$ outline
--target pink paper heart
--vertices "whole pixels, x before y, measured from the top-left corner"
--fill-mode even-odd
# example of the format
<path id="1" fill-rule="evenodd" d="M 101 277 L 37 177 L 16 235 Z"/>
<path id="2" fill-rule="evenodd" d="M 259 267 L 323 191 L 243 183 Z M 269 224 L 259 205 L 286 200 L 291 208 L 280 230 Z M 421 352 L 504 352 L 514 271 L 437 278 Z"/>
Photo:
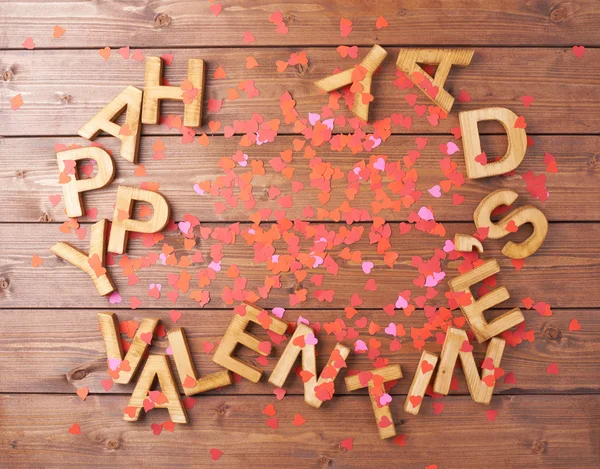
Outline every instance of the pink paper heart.
<path id="1" fill-rule="evenodd" d="M 394 323 L 389 323 L 389 324 L 384 330 L 385 333 L 389 335 L 396 336 L 397 330 L 396 324 Z"/>
<path id="2" fill-rule="evenodd" d="M 373 143 L 372 149 L 373 147 L 373 149 L 377 147 L 382 143 L 382 139 L 380 138 L 375 138 L 375 137 L 371 135 L 369 138 Z"/>
<path id="3" fill-rule="evenodd" d="M 355 352 L 365 351 L 369 350 L 368 349 L 365 342 L 364 341 L 360 339 L 355 342 Z"/>
<path id="4" fill-rule="evenodd" d="M 452 155 L 457 152 L 459 151 L 459 147 L 453 142 L 451 141 L 446 144 L 446 152 L 448 155 Z"/>
<path id="5" fill-rule="evenodd" d="M 277 317 L 281 319 L 283 316 L 285 312 L 285 309 L 281 307 L 276 307 L 272 309 L 272 314 Z"/>
<path id="6" fill-rule="evenodd" d="M 308 320 L 300 315 L 301 316 L 298 316 L 297 322 L 298 324 L 302 324 L 309 325 L 310 324 Z"/>
<path id="7" fill-rule="evenodd" d="M 446 240 L 443 249 L 443 251 L 447 253 L 452 252 L 455 248 L 453 241 L 449 240 Z"/>
<path id="8" fill-rule="evenodd" d="M 399 295 L 397 300 L 395 304 L 395 307 L 399 309 L 403 309 L 408 307 L 408 303 L 406 299 L 403 296 Z"/>
<path id="9" fill-rule="evenodd" d="M 422 219 L 426 221 L 433 220 L 434 218 L 433 213 L 426 207 L 424 206 L 420 208 L 418 212 L 418 216 Z"/>
<path id="10" fill-rule="evenodd" d="M 313 333 L 310 333 L 306 335 L 304 339 L 306 344 L 311 345 L 316 345 L 318 342 L 318 340 Z"/>
<path id="11" fill-rule="evenodd" d="M 373 262 L 367 261 L 366 261 L 362 263 L 362 269 L 365 274 L 370 274 L 372 269 L 374 266 Z"/>
<path id="12" fill-rule="evenodd" d="M 431 188 L 427 191 L 434 197 L 437 198 L 441 197 L 441 187 L 438 185 L 436 185 Z"/>
<path id="13" fill-rule="evenodd" d="M 320 120 L 320 115 L 315 113 L 309 113 L 309 121 L 312 126 L 314 126 L 316 122 Z"/>
<path id="14" fill-rule="evenodd" d="M 191 227 L 191 223 L 188 221 L 178 222 L 178 227 L 183 234 L 186 235 L 187 235 Z"/>
<path id="15" fill-rule="evenodd" d="M 376 169 L 380 171 L 384 171 L 385 169 L 385 160 L 381 157 L 379 157 L 375 162 L 373 165 L 374 169 Z"/>
<path id="16" fill-rule="evenodd" d="M 117 358 L 109 358 L 108 361 L 108 365 L 110 370 L 114 371 L 117 370 L 121 363 L 121 360 Z"/>
<path id="17" fill-rule="evenodd" d="M 110 304 L 116 304 L 121 303 L 122 299 L 120 295 L 117 291 L 115 291 L 110 295 L 109 300 Z"/>
<path id="18" fill-rule="evenodd" d="M 389 404 L 392 400 L 392 398 L 389 394 L 385 393 L 379 399 L 379 404 L 382 406 Z"/>
<path id="19" fill-rule="evenodd" d="M 195 192 L 200 195 L 204 195 L 205 193 L 203 189 L 202 190 L 198 184 L 195 184 L 193 187 Z"/>

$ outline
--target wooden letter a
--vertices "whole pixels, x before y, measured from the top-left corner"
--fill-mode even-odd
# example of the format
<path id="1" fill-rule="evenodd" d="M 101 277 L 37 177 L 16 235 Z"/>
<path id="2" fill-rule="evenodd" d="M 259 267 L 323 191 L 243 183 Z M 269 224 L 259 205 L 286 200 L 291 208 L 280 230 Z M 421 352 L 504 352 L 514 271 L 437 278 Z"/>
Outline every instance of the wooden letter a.
<path id="1" fill-rule="evenodd" d="M 334 393 L 334 382 L 341 368 L 346 366 L 345 360 L 350 353 L 350 349 L 339 342 L 332 352 L 328 362 L 317 381 L 315 344 L 316 340 L 313 329 L 303 323 L 298 323 L 294 334 L 290 340 L 269 378 L 269 382 L 278 387 L 282 387 L 286 380 L 298 355 L 302 352 L 302 364 L 305 402 L 315 408 L 320 408 L 323 402 L 332 398 Z"/>
<path id="2" fill-rule="evenodd" d="M 172 422 L 177 423 L 188 423 L 188 418 L 185 409 L 182 404 L 178 388 L 174 380 L 172 372 L 166 355 L 150 355 L 140 375 L 127 407 L 124 410 L 124 414 L 123 419 L 127 421 L 137 421 L 139 417 L 142 407 L 147 411 L 153 408 L 167 408 Z M 157 377 L 161 388 L 161 392 L 157 392 L 149 391 L 156 377 Z"/>
<path id="3" fill-rule="evenodd" d="M 443 88 L 452 66 L 455 65 L 464 67 L 469 65 L 474 54 L 474 49 L 401 49 L 396 63 L 396 67 L 403 72 L 412 81 L 437 105 L 447 113 L 449 113 L 454 103 L 454 98 Z M 431 77 L 419 64 L 425 64 L 438 65 L 435 76 Z"/>
<path id="4" fill-rule="evenodd" d="M 121 140 L 121 156 L 128 161 L 136 164 L 139 139 L 141 132 L 140 119 L 142 100 L 142 91 L 133 86 L 129 86 L 110 102 L 100 111 L 78 130 L 79 135 L 89 140 L 93 140 L 103 131 Z M 120 126 L 114 122 L 124 113 L 122 112 L 126 112 L 125 124 Z"/>

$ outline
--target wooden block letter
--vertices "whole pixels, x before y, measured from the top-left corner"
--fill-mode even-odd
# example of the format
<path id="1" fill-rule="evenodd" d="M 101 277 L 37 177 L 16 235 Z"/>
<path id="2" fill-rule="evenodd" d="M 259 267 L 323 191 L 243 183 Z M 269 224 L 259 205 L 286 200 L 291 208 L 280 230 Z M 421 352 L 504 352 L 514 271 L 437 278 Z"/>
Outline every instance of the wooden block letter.
<path id="1" fill-rule="evenodd" d="M 286 332 L 288 324 L 284 321 L 269 315 L 266 311 L 262 311 L 249 304 L 245 304 L 245 316 L 237 314 L 234 317 L 220 343 L 213 357 L 213 361 L 223 367 L 255 383 L 259 381 L 263 372 L 257 367 L 247 362 L 241 360 L 232 356 L 234 350 L 238 344 L 243 345 L 248 348 L 263 356 L 268 356 L 271 348 L 271 343 L 268 341 L 262 341 L 255 336 L 245 332 L 245 330 L 250 321 L 259 324 L 264 328 L 281 335 Z"/>
<path id="2" fill-rule="evenodd" d="M 517 208 L 508 214 L 498 222 L 491 222 L 491 214 L 494 209 L 501 205 L 510 206 L 518 197 L 518 193 L 508 189 L 499 189 L 486 196 L 480 203 L 474 213 L 474 221 L 477 227 L 489 227 L 488 237 L 492 239 L 500 239 L 517 230 L 519 226 L 530 222 L 533 227 L 533 232 L 529 238 L 521 243 L 507 242 L 502 249 L 502 253 L 509 258 L 518 259 L 526 258 L 536 252 L 545 240 L 548 230 L 548 223 L 544 214 L 536 207 L 529 205 Z"/>
<path id="3" fill-rule="evenodd" d="M 142 118 L 142 124 L 158 124 L 160 113 L 159 100 L 178 100 L 184 102 L 184 126 L 189 127 L 197 127 L 201 126 L 205 73 L 205 64 L 203 59 L 188 59 L 188 75 L 187 80 L 182 87 L 172 86 L 161 86 L 163 62 L 161 57 L 146 57 L 145 64 L 145 73 Z"/>
<path id="4" fill-rule="evenodd" d="M 168 224 L 169 212 L 169 206 L 166 200 L 163 196 L 156 192 L 125 186 L 119 186 L 117 192 L 117 198 L 113 218 L 109 242 L 108 251 L 119 254 L 123 254 L 126 249 L 128 238 L 128 233 L 131 231 L 143 233 L 153 233 L 161 231 Z M 151 205 L 153 209 L 153 213 L 151 219 L 147 220 L 136 220 L 130 218 L 133 211 L 134 201 L 140 201 L 145 202 Z"/>
<path id="5" fill-rule="evenodd" d="M 111 101 L 91 119 L 78 130 L 79 135 L 89 140 L 93 140 L 103 131 L 121 140 L 121 148 L 120 153 L 123 158 L 133 163 L 137 162 L 137 153 L 139 142 L 139 138 L 141 133 L 140 118 L 143 92 L 134 86 L 129 86 Z M 114 122 L 126 111 L 125 124 L 120 126 Z"/>
<path id="6" fill-rule="evenodd" d="M 147 411 L 153 408 L 167 408 L 172 422 L 177 423 L 188 423 L 188 419 L 186 411 L 182 404 L 177 386 L 174 380 L 172 372 L 168 361 L 166 355 L 150 355 L 140 375 L 127 407 L 125 409 L 123 419 L 126 421 L 137 421 L 139 417 L 142 407 Z M 161 393 L 157 393 L 157 397 L 153 400 L 150 391 L 154 381 L 157 376 L 161 389 Z"/>
<path id="7" fill-rule="evenodd" d="M 380 439 L 385 439 L 396 435 L 395 427 L 389 405 L 391 398 L 384 390 L 383 383 L 402 378 L 402 373 L 400 365 L 390 365 L 383 368 L 374 369 L 368 372 L 362 372 L 357 375 L 349 376 L 345 378 L 346 386 L 348 391 L 352 391 L 367 387 L 374 412 L 379 432 Z"/>
<path id="8" fill-rule="evenodd" d="M 104 150 L 98 147 L 87 147 L 57 152 L 57 158 L 63 191 L 66 212 L 68 217 L 78 217 L 83 215 L 83 204 L 82 193 L 101 188 L 109 184 L 114 178 L 114 165 L 111 156 Z M 97 173 L 92 177 L 85 179 L 78 179 L 78 171 L 76 165 L 71 163 L 85 159 L 89 159 L 94 160 L 97 166 Z M 62 179 L 65 176 L 70 180 L 63 182 Z M 65 171 L 68 165 L 72 168 Z"/>
<path id="9" fill-rule="evenodd" d="M 474 54 L 474 49 L 401 49 L 396 63 L 396 67 L 403 72 L 412 81 L 437 105 L 447 113 L 450 112 L 454 102 L 454 98 L 444 89 L 444 85 L 451 69 L 452 65 L 463 66 L 468 66 L 470 63 Z M 436 71 L 435 76 L 431 77 L 419 64 L 429 64 L 438 65 Z"/>
<path id="10" fill-rule="evenodd" d="M 478 251 L 479 253 L 483 253 L 484 250 L 481 241 L 475 238 L 474 236 L 456 233 L 453 240 L 454 247 L 457 252 L 471 252 L 474 246 Z"/>
<path id="11" fill-rule="evenodd" d="M 371 94 L 371 89 L 372 77 L 374 73 L 381 64 L 387 55 L 387 51 L 378 45 L 374 45 L 371 50 L 362 62 L 354 67 L 315 82 L 315 85 L 325 92 L 330 92 L 352 84 L 351 92 L 354 93 L 352 112 L 362 120 L 368 122 L 369 103 L 373 98 Z"/>
<path id="12" fill-rule="evenodd" d="M 514 308 L 489 322 L 485 319 L 484 312 L 511 298 L 506 287 L 500 287 L 486 294 L 475 300 L 472 295 L 470 287 L 499 272 L 500 268 L 496 259 L 486 261 L 478 267 L 449 281 L 450 289 L 455 293 L 468 294 L 471 298 L 471 303 L 467 305 L 458 303 L 478 342 L 481 343 L 498 335 L 525 320 L 519 308 Z"/>
<path id="13" fill-rule="evenodd" d="M 438 360 L 438 355 L 425 351 L 423 351 L 407 396 L 405 402 L 404 409 L 408 414 L 417 415 L 419 411 L 427 388 L 434 374 L 434 370 Z"/>
<path id="14" fill-rule="evenodd" d="M 306 374 L 303 378 L 305 403 L 319 409 L 323 402 L 331 399 L 335 391 L 334 382 L 341 368 L 346 366 L 345 360 L 348 356 L 351 350 L 339 342 L 332 352 L 328 362 L 317 381 L 315 344 L 316 340 L 313 329 L 299 322 L 295 331 L 269 378 L 269 383 L 282 388 L 298 355 L 302 352 L 302 371 Z"/>
<path id="15" fill-rule="evenodd" d="M 106 247 L 105 236 L 108 225 L 107 220 L 101 220 L 91 226 L 90 235 L 90 246 L 88 255 L 64 242 L 57 243 L 50 248 L 50 251 L 88 274 L 94 283 L 100 296 L 103 296 L 113 292 L 115 288 L 109 275 L 105 267 L 105 259 Z"/>
<path id="16" fill-rule="evenodd" d="M 460 112 L 459 117 L 467 175 L 471 179 L 483 178 L 507 173 L 517 168 L 523 160 L 526 150 L 526 131 L 522 128 L 515 128 L 518 117 L 514 112 L 505 108 L 485 108 L 476 110 Z M 508 138 L 508 147 L 506 153 L 500 160 L 483 164 L 475 159 L 482 153 L 478 124 L 479 121 L 494 120 L 500 122 L 503 126 Z"/>
<path id="17" fill-rule="evenodd" d="M 489 405 L 495 386 L 495 371 L 500 365 L 505 345 L 505 340 L 495 337 L 490 340 L 485 357 L 483 373 L 480 378 L 472 351 L 463 351 L 471 348 L 466 332 L 460 329 L 448 328 L 442 350 L 436 378 L 434 385 L 434 392 L 445 395 L 449 393 L 452 375 L 458 356 L 460 358 L 470 394 L 475 402 Z"/>
<path id="18" fill-rule="evenodd" d="M 168 331 L 168 338 L 172 353 L 181 382 L 186 396 L 191 396 L 203 392 L 232 384 L 231 373 L 227 370 L 219 371 L 200 378 L 197 377 L 184 330 L 181 328 L 176 328 Z"/>
<path id="19" fill-rule="evenodd" d="M 159 319 L 155 318 L 144 318 L 141 322 L 136 331 L 127 354 L 124 356 L 117 318 L 114 313 L 106 312 L 100 312 L 98 316 L 101 331 L 107 355 L 109 373 L 115 383 L 121 384 L 125 384 L 129 383 L 139 366 L 142 357 L 148 348 Z"/>

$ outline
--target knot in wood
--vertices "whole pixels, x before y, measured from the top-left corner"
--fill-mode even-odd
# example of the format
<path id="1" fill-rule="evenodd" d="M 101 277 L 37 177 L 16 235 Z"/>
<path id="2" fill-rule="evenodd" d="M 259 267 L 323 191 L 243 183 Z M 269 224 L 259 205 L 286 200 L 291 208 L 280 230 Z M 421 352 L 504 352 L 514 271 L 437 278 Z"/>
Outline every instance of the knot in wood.
<path id="1" fill-rule="evenodd" d="M 222 415 L 226 415 L 229 409 L 229 407 L 228 405 L 224 403 L 217 408 L 218 413 Z"/>
<path id="2" fill-rule="evenodd" d="M 308 70 L 308 65 L 306 64 L 298 64 L 297 66 L 296 64 L 295 71 L 296 75 L 300 77 L 304 76 Z"/>
<path id="3" fill-rule="evenodd" d="M 326 467 L 331 465 L 333 464 L 333 460 L 329 457 L 324 455 L 319 457 L 319 461 L 322 465 L 322 467 Z"/>
<path id="4" fill-rule="evenodd" d="M 558 7 L 553 10 L 550 15 L 550 18 L 552 22 L 556 23 L 560 22 L 566 18 L 567 14 L 565 9 L 561 7 Z"/>
<path id="5" fill-rule="evenodd" d="M 4 290 L 8 288 L 9 284 L 8 280 L 5 278 L 0 278 L 0 289 Z"/>
<path id="6" fill-rule="evenodd" d="M 3 72 L 2 76 L 3 80 L 8 82 L 9 80 L 10 82 L 14 75 L 11 69 L 9 68 L 8 68 Z"/>
<path id="7" fill-rule="evenodd" d="M 43 213 L 40 218 L 39 221 L 46 223 L 48 223 L 52 221 L 52 216 L 47 213 Z"/>
<path id="8" fill-rule="evenodd" d="M 15 172 L 15 176 L 18 178 L 24 178 L 24 171 L 19 169 Z"/>
<path id="9" fill-rule="evenodd" d="M 404 8 L 401 8 L 398 13 L 400 17 L 401 16 L 406 16 L 407 12 L 408 11 Z"/>
<path id="10" fill-rule="evenodd" d="M 532 448 L 535 453 L 544 453 L 548 445 L 547 441 L 541 440 L 537 440 L 533 442 Z"/>
<path id="11" fill-rule="evenodd" d="M 290 23 L 295 21 L 296 18 L 294 14 L 289 14 L 283 17 L 284 21 L 286 24 L 286 25 Z"/>
<path id="12" fill-rule="evenodd" d="M 70 375 L 71 380 L 80 380 L 84 379 L 87 375 L 87 371 L 84 369 L 80 369 L 75 371 Z"/>
<path id="13" fill-rule="evenodd" d="M 560 329 L 557 328 L 552 326 L 548 326 L 544 328 L 543 333 L 543 337 L 547 340 L 553 340 L 558 341 L 562 338 L 562 334 L 560 330 Z"/>
<path id="14" fill-rule="evenodd" d="M 169 25 L 171 21 L 171 19 L 167 14 L 163 13 L 160 13 L 156 15 L 154 19 L 155 25 L 156 26 L 160 28 L 165 27 Z"/>
<path id="15" fill-rule="evenodd" d="M 116 440 L 109 440 L 107 444 L 108 448 L 111 450 L 116 450 L 120 448 L 120 443 Z"/>

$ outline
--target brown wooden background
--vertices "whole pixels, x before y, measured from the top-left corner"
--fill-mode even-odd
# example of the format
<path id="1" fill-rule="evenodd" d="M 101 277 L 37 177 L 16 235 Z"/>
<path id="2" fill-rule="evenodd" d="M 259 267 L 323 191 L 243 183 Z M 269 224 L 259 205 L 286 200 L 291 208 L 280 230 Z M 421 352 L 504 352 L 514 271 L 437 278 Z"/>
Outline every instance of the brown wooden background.
<path id="1" fill-rule="evenodd" d="M 600 468 L 600 242 L 600 192 L 598 162 L 600 123 L 600 4 L 595 0 L 497 0 L 315 1 L 270 3 L 263 0 L 223 0 L 223 12 L 215 19 L 206 1 L 96 2 L 3 0 L 0 9 L 0 466 L 11 468 L 131 467 L 142 468 L 218 467 L 264 467 L 423 468 L 435 463 L 439 469 L 497 467 L 558 468 Z M 58 240 L 73 240 L 57 230 L 65 218 L 62 203 L 53 209 L 49 196 L 60 192 L 53 144 L 81 142 L 75 131 L 127 84 L 143 87 L 143 63 L 119 58 L 115 49 L 128 45 L 148 55 L 175 52 L 175 60 L 165 74 L 177 84 L 185 75 L 187 58 L 200 57 L 208 62 L 206 97 L 222 98 L 243 79 L 254 79 L 261 93 L 258 98 L 225 102 L 218 115 L 205 111 L 204 123 L 213 118 L 225 123 L 249 118 L 254 110 L 269 118 L 280 117 L 279 96 L 289 89 L 301 115 L 317 111 L 326 103 L 312 82 L 347 64 L 334 50 L 339 44 L 360 45 L 360 59 L 377 42 L 390 53 L 374 85 L 373 120 L 396 112 L 411 113 L 400 92 L 391 85 L 398 46 L 468 46 L 477 49 L 471 66 L 452 71 L 447 87 L 452 92 L 467 89 L 473 101 L 455 106 L 450 117 L 435 129 L 416 118 L 410 133 L 399 127 L 381 149 L 393 159 L 411 148 L 415 135 L 429 134 L 430 142 L 420 161 L 419 187 L 426 188 L 439 181 L 438 148 L 457 124 L 457 111 L 493 105 L 505 106 L 526 117 L 528 133 L 535 141 L 520 169 L 544 172 L 543 154 L 555 154 L 560 172 L 547 178 L 551 196 L 545 204 L 531 198 L 521 177 L 470 181 L 460 191 L 467 201 L 455 208 L 446 196 L 431 203 L 448 227 L 448 234 L 472 231 L 472 210 L 486 193 L 502 186 L 516 189 L 525 201 L 541 207 L 552 224 L 545 243 L 518 274 L 499 252 L 503 242 L 486 241 L 486 256 L 498 258 L 503 270 L 497 279 L 510 290 L 512 306 L 527 296 L 552 304 L 551 318 L 527 310 L 527 328 L 535 330 L 535 342 L 508 348 L 501 366 L 518 377 L 515 385 L 498 384 L 490 409 L 499 410 L 495 422 L 487 421 L 485 407 L 472 403 L 463 380 L 459 392 L 444 398 L 444 412 L 435 416 L 429 399 L 415 418 L 401 410 L 420 353 L 405 339 L 401 352 L 389 353 L 389 339 L 381 337 L 383 355 L 403 367 L 405 378 L 395 387 L 392 408 L 398 433 L 407 435 L 405 447 L 378 439 L 371 408 L 364 391 L 348 395 L 340 381 L 335 399 L 316 411 L 303 403 L 300 380 L 291 378 L 284 402 L 275 401 L 270 384 L 244 382 L 197 397 L 190 424 L 154 437 L 149 423 L 167 420 L 166 411 L 156 411 L 134 425 L 120 420 L 132 386 L 114 386 L 108 393 L 99 385 L 105 374 L 105 354 L 95 313 L 108 307 L 86 276 L 53 256 L 47 249 Z M 165 133 L 164 127 L 144 125 L 140 159 L 171 205 L 175 220 L 190 212 L 208 224 L 248 220 L 242 208 L 215 215 L 211 199 L 190 196 L 192 183 L 218 175 L 217 160 L 236 151 L 236 142 L 215 134 L 208 148 L 181 144 L 179 136 Z M 226 281 L 220 277 L 211 285 L 212 302 L 200 311 L 191 300 L 181 297 L 175 308 L 185 313 L 178 324 L 186 328 L 197 368 L 204 374 L 217 369 L 201 348 L 204 341 L 218 342 L 233 314 L 219 296 Z M 394 300 L 398 291 L 412 287 L 410 255 L 430 255 L 439 242 L 413 233 L 402 239 L 395 275 L 374 271 L 378 292 L 364 292 L 361 314 L 383 325 L 389 320 L 379 307 Z M 98 209 L 98 218 L 111 217 L 117 184 L 140 185 L 131 165 L 116 157 L 117 178 L 111 187 L 86 195 L 86 203 Z M 328 322 L 343 315 L 343 294 L 326 308 L 310 295 L 302 311 L 287 311 L 286 320 L 301 314 L 312 321 Z M 224 264 L 242 265 L 251 287 L 261 282 L 265 271 L 252 263 L 252 252 L 239 243 L 225 248 Z M 113 277 L 124 299 L 134 294 L 146 300 L 145 287 L 177 269 L 159 266 L 139 273 L 141 284 L 130 288 L 114 267 Z M 121 320 L 156 315 L 169 327 L 171 303 L 164 297 L 143 305 L 162 309 L 129 311 L 127 301 L 113 308 Z M 342 264 L 339 278 L 323 288 L 362 292 L 364 277 Z M 282 128 L 274 144 L 252 149 L 253 157 L 267 160 L 289 146 L 291 129 Z M 275 62 L 306 50 L 310 65 L 276 73 Z M 283 276 L 284 287 L 259 306 L 270 307 L 285 304 L 296 279 Z M 303 206 L 317 201 L 317 192 L 309 188 L 298 195 L 288 217 L 299 217 Z M 345 168 L 360 158 L 323 149 L 319 155 Z M 495 126 L 483 128 L 486 147 L 501 149 L 505 142 Z M 262 408 L 274 402 L 280 419 L 277 431 L 266 426 Z M 278 35 L 268 17 L 277 9 L 281 10 L 290 33 Z M 151 147 L 160 135 L 168 148 L 167 160 L 153 161 Z M 255 180 L 255 193 L 277 184 L 283 192 L 289 180 Z M 423 324 L 423 310 L 408 318 L 395 317 L 406 329 Z M 372 365 L 365 355 L 352 355 L 348 367 L 363 370 Z M 354 30 L 347 39 L 339 35 L 340 16 L 352 19 Z M 25 104 L 13 113 L 9 100 L 20 92 Z M 91 394 L 84 403 L 74 393 L 79 387 L 88 386 Z M 249 54 L 261 64 L 248 72 L 242 65 Z M 308 179 L 308 162 L 296 160 L 297 173 Z M 323 335 L 321 365 L 334 339 Z M 225 81 L 211 79 L 219 64 L 228 72 Z M 581 61 L 570 51 L 573 44 L 587 47 Z M 97 50 L 111 46 L 114 54 L 106 63 Z M 340 449 L 340 441 L 354 436 L 354 450 Z M 257 41 L 247 46 L 242 41 L 244 31 L 252 31 Z M 308 420 L 301 428 L 291 425 L 296 412 Z M 535 103 L 525 110 L 519 98 L 533 94 Z M 217 462 L 210 461 L 209 448 L 225 452 Z M 382 14 L 390 26 L 377 31 L 375 21 Z M 67 29 L 60 39 L 51 37 L 55 24 Z M 546 374 L 547 365 L 558 362 L 560 375 Z M 75 437 L 66 431 L 76 421 L 83 433 Z M 182 112 L 179 104 L 167 104 L 162 113 Z M 37 48 L 25 51 L 21 45 L 29 35 Z M 40 268 L 30 267 L 34 253 L 45 260 Z M 403 220 L 406 212 L 385 215 L 390 222 Z M 371 251 L 365 239 L 358 244 L 367 259 Z M 581 331 L 568 331 L 573 317 L 581 323 Z M 260 207 L 277 207 L 266 196 L 259 200 Z M 277 346 L 266 372 L 271 370 L 282 348 Z M 115 139 L 104 138 L 101 143 L 116 151 Z M 132 243 L 131 256 L 146 252 Z M 354 205 L 367 208 L 368 200 L 358 198 Z M 439 351 L 441 346 L 428 342 L 425 349 Z M 167 242 L 176 246 L 182 242 L 173 235 Z M 164 352 L 164 339 L 153 347 Z M 87 240 L 74 243 L 87 249 Z"/>

